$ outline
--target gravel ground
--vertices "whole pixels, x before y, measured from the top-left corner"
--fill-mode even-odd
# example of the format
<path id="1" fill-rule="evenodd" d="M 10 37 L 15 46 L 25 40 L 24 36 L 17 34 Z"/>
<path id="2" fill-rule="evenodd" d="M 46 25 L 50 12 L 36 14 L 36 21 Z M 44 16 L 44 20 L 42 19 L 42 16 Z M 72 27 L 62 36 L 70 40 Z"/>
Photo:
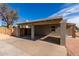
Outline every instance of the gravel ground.
<path id="1" fill-rule="evenodd" d="M 74 56 L 79 56 L 79 32 L 76 33 L 77 37 L 75 38 L 70 38 L 66 40 L 66 44 L 67 50 L 69 55 Z"/>

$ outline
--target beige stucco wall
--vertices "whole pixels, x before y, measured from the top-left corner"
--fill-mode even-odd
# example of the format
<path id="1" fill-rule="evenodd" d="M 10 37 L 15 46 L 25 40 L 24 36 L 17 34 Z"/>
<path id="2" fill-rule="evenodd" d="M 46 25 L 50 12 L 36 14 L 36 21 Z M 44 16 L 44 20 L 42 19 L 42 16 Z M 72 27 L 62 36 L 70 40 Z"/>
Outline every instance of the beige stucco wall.
<path id="1" fill-rule="evenodd" d="M 12 28 L 0 27 L 0 33 L 10 35 L 12 35 L 14 31 L 14 29 Z"/>

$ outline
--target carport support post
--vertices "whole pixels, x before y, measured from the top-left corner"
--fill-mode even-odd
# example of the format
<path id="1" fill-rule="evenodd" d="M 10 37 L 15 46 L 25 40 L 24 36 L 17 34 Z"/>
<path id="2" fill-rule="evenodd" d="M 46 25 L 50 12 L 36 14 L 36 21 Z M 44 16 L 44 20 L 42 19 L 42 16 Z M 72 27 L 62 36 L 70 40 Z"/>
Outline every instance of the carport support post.
<path id="1" fill-rule="evenodd" d="M 31 38 L 33 41 L 34 37 L 34 27 L 35 26 L 31 25 Z"/>
<path id="2" fill-rule="evenodd" d="M 60 24 L 60 43 L 61 45 L 65 45 L 66 35 L 66 21 L 64 20 L 62 20 Z"/>
<path id="3" fill-rule="evenodd" d="M 16 29 L 16 33 L 15 31 L 16 35 L 14 36 L 20 37 L 20 26 L 17 26 Z"/>

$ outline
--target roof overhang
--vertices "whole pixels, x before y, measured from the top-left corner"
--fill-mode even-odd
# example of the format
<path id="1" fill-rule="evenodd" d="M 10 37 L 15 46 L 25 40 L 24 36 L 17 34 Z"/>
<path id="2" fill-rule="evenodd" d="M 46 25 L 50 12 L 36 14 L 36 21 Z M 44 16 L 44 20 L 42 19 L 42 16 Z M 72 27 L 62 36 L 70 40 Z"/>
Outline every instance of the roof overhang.
<path id="1" fill-rule="evenodd" d="M 19 25 L 40 25 L 53 24 L 60 24 L 61 20 L 63 20 L 63 18 L 55 18 L 53 19 L 49 19 L 38 21 L 31 22 L 27 22 L 16 24 Z"/>

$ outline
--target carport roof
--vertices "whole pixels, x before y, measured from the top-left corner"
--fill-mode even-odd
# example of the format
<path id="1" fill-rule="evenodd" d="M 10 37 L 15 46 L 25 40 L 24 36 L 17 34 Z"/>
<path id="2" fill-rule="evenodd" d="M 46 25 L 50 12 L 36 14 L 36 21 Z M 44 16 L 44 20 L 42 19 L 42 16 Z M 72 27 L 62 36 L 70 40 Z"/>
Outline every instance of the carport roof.
<path id="1" fill-rule="evenodd" d="M 59 24 L 62 19 L 63 21 L 63 18 L 59 17 L 57 18 L 53 18 L 49 19 L 47 18 L 37 21 L 29 22 L 19 23 L 16 25 L 38 25 L 51 24 Z"/>

